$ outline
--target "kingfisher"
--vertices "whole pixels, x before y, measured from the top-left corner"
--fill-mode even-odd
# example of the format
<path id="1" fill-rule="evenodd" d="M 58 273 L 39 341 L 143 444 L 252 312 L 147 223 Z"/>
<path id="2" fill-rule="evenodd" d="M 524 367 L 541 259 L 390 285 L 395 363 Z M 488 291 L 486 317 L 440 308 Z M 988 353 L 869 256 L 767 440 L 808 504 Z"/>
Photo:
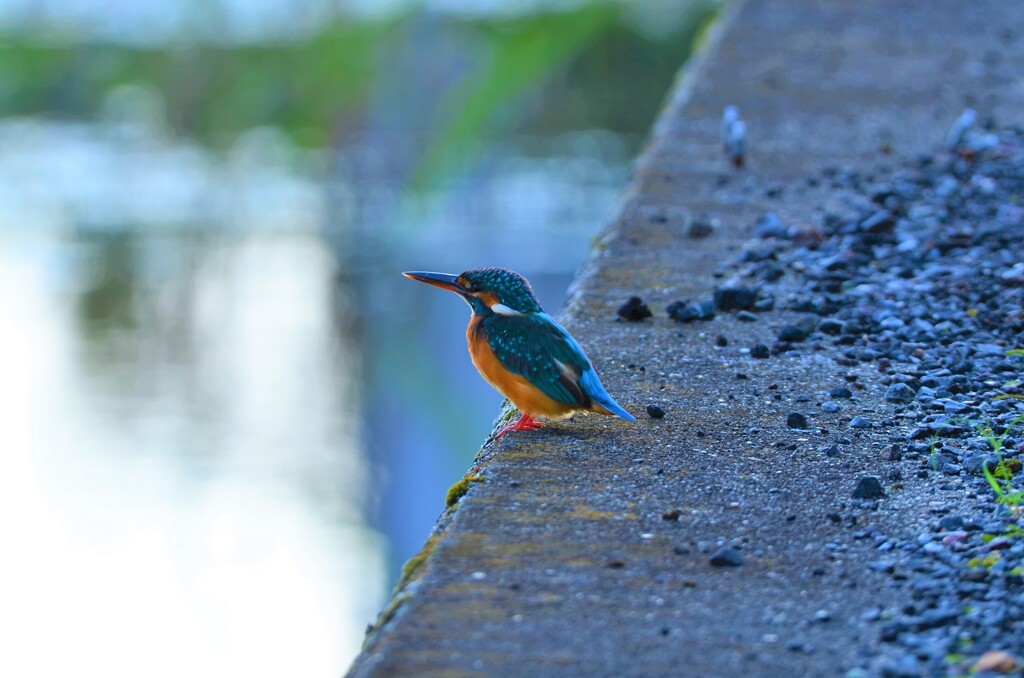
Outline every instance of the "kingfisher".
<path id="1" fill-rule="evenodd" d="M 430 272 L 404 272 L 403 276 L 457 293 L 470 305 L 472 313 L 466 332 L 469 351 L 473 364 L 486 381 L 520 410 L 521 417 L 500 429 L 497 439 L 511 431 L 527 431 L 539 429 L 544 422 L 565 419 L 578 412 L 591 412 L 619 417 L 632 422 L 636 419 L 609 395 L 579 343 L 541 307 L 526 279 L 513 271 L 499 268 L 479 268 L 466 271 L 459 275 Z"/>

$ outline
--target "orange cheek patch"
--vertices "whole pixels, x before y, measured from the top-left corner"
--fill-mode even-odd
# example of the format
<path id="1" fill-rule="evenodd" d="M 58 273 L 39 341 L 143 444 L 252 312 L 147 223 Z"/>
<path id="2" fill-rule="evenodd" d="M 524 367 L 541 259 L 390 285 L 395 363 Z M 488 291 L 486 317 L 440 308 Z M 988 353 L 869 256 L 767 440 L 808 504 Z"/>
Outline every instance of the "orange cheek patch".
<path id="1" fill-rule="evenodd" d="M 492 306 L 499 303 L 499 299 L 495 293 L 490 291 L 486 291 L 476 295 L 484 304 L 488 306 Z"/>

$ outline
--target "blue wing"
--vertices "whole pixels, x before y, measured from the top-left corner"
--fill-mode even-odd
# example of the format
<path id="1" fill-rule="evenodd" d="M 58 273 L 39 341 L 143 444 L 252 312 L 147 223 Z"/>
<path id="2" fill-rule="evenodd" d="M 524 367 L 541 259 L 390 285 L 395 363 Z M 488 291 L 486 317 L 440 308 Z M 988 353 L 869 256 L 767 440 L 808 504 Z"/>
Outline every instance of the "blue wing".
<path id="1" fill-rule="evenodd" d="M 579 343 L 548 314 L 542 312 L 521 315 L 491 316 L 483 323 L 487 339 L 496 356 L 507 369 L 526 378 L 550 397 L 558 401 L 585 408 L 593 401 L 614 414 L 629 421 L 635 421 L 634 417 L 615 402 L 605 389 Z"/>
<path id="2" fill-rule="evenodd" d="M 635 417 L 619 405 L 606 390 L 596 372 L 592 367 L 582 348 L 574 338 L 552 318 L 547 314 L 543 312 L 538 314 L 557 329 L 564 339 L 584 361 L 587 367 L 580 373 L 578 381 L 580 388 L 592 401 L 597 403 L 615 415 L 627 421 L 635 421 Z"/>

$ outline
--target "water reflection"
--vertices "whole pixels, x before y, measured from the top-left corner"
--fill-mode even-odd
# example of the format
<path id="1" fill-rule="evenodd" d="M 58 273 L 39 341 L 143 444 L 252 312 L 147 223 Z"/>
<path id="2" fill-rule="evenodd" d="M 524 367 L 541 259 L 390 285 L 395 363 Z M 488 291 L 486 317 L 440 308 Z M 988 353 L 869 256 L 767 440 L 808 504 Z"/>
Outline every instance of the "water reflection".
<path id="1" fill-rule="evenodd" d="M 148 88 L 131 86 L 115 90 L 108 100 L 137 100 L 106 108 L 113 116 L 101 124 L 57 123 L 28 118 L 0 119 L 0 231 L 52 230 L 83 232 L 150 230 L 202 233 L 206 230 L 316 232 L 323 226 L 327 207 L 321 185 L 314 178 L 325 153 L 299 152 L 279 129 L 255 128 L 240 135 L 224 155 L 215 154 L 197 143 L 172 137 L 162 124 L 160 108 L 148 104 L 154 94 Z M 133 108 L 136 118 L 120 119 L 125 108 Z"/>
<path id="2" fill-rule="evenodd" d="M 197 675 L 333 675 L 357 649 L 365 619 L 372 618 L 386 589 L 383 543 L 363 520 L 368 470 L 358 450 L 359 426 L 353 379 L 359 352 L 336 327 L 332 285 L 334 261 L 315 235 L 212 238 L 203 241 L 123 232 L 88 238 L 53 234 L 5 236 L 0 244 L 0 445 L 4 450 L 0 480 L 0 528 L 6 552 L 0 586 L 7 649 L 0 657 L 2 675 L 58 675 L 101 666 L 105 675 Z"/>

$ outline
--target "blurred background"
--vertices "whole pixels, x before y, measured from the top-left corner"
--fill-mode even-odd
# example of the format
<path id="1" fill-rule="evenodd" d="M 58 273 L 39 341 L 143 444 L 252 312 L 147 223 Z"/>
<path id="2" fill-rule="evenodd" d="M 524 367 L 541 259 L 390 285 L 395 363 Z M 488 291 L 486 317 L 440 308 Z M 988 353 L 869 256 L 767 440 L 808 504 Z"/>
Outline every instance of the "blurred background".
<path id="1" fill-rule="evenodd" d="M 0 0 L 0 544 L 0 676 L 337 676 L 344 672 L 393 585 L 403 561 L 419 549 L 444 506 L 445 489 L 462 476 L 498 414 L 501 399 L 477 376 L 466 354 L 464 329 L 470 311 L 456 296 L 402 279 L 399 271 L 504 266 L 525 273 L 552 314 L 628 179 L 629 167 L 677 71 L 718 6 L 707 0 Z"/>

